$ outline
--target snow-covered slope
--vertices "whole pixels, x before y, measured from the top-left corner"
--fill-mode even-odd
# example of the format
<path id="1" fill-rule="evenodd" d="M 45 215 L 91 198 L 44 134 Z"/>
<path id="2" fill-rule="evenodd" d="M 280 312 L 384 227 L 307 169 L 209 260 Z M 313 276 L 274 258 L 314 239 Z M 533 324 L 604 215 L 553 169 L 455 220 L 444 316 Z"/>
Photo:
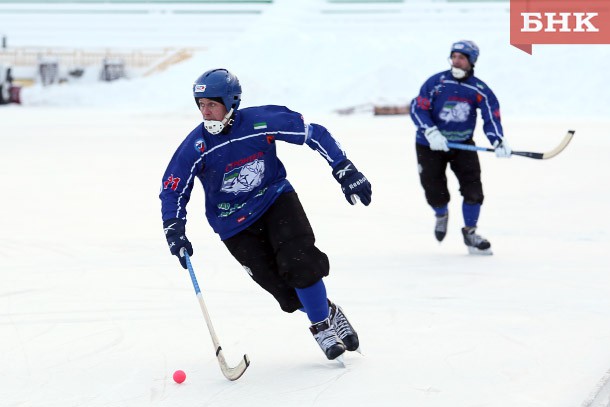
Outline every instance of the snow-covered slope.
<path id="1" fill-rule="evenodd" d="M 134 19 L 134 24 L 141 20 L 141 31 L 158 40 L 159 46 L 190 47 L 199 46 L 207 50 L 162 74 L 123 83 L 70 86 L 24 89 L 23 100 L 28 105 L 84 106 L 142 106 L 175 110 L 193 107 L 189 95 L 192 81 L 204 71 L 216 67 L 226 67 L 239 76 L 244 89 L 244 106 L 270 103 L 285 104 L 299 110 L 331 111 L 335 109 L 371 103 L 406 104 L 414 96 L 425 79 L 432 74 L 447 68 L 448 49 L 453 41 L 464 38 L 474 39 L 482 49 L 476 73 L 492 87 L 500 99 L 504 115 L 539 117 L 607 117 L 610 107 L 610 100 L 604 96 L 603 67 L 610 63 L 610 45 L 550 45 L 534 46 L 534 55 L 530 56 L 509 45 L 509 26 L 508 3 L 449 3 L 439 2 L 344 5 L 318 1 L 295 1 L 279 0 L 270 7 L 257 6 L 261 13 L 241 15 L 207 13 L 154 13 L 146 19 L 140 16 Z M 105 30 L 125 34 L 124 47 L 151 47 L 151 42 L 146 35 L 129 35 L 127 29 L 139 31 L 133 26 L 126 26 L 123 18 L 108 18 L 103 16 Z M 100 37 L 96 30 L 75 32 L 58 24 L 53 31 L 63 32 L 65 37 L 78 37 L 77 47 L 87 42 L 99 47 Z M 42 19 L 49 25 L 48 15 L 27 16 Z M 47 41 L 61 41 L 57 34 Z M 161 28 L 151 32 L 150 24 Z M 77 14 L 72 19 L 85 18 Z"/>

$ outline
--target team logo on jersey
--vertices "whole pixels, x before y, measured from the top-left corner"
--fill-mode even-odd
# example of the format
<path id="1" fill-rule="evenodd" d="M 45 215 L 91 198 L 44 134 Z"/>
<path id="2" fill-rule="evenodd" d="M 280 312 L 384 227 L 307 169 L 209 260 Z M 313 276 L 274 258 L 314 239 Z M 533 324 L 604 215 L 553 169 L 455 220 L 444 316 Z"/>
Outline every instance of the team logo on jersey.
<path id="1" fill-rule="evenodd" d="M 221 189 L 222 192 L 232 193 L 236 195 L 240 193 L 249 192 L 260 186 L 264 177 L 265 166 L 263 160 L 255 159 L 255 160 L 247 163 L 239 167 L 235 167 L 231 170 L 225 173 L 223 179 L 223 183 Z"/>
<path id="2" fill-rule="evenodd" d="M 169 188 L 174 191 L 176 190 L 181 179 L 177 177 L 174 177 L 172 173 L 163 184 L 164 185 L 164 189 L 168 189 Z"/>
<path id="3" fill-rule="evenodd" d="M 206 146 L 204 140 L 202 139 L 198 139 L 197 141 L 196 139 L 194 146 L 197 152 L 202 153 L 206 150 Z"/>
<path id="4" fill-rule="evenodd" d="M 424 97 L 418 96 L 416 100 L 417 104 L 418 107 L 423 110 L 429 110 L 431 104 L 429 99 Z"/>
<path id="5" fill-rule="evenodd" d="M 455 122 L 466 122 L 470 114 L 471 106 L 467 102 L 455 101 L 447 101 L 444 105 L 442 110 L 439 115 L 442 120 L 446 123 Z"/>
<path id="6" fill-rule="evenodd" d="M 206 85 L 201 85 L 195 85 L 195 87 L 194 92 L 201 93 L 203 93 L 205 91 L 206 87 Z"/>

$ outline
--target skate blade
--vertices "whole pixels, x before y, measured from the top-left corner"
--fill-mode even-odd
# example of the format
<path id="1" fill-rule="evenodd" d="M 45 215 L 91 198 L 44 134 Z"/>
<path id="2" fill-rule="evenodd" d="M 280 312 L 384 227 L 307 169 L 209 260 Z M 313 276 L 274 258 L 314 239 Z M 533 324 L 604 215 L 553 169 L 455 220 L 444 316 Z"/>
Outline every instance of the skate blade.
<path id="1" fill-rule="evenodd" d="M 467 245 L 469 253 L 469 254 L 476 255 L 493 255 L 491 248 L 486 249 L 482 250 L 474 247 L 468 246 Z"/>
<path id="2" fill-rule="evenodd" d="M 344 355 L 341 355 L 334 359 L 334 361 L 335 361 L 341 366 L 339 367 L 346 368 L 346 365 L 344 359 Z"/>

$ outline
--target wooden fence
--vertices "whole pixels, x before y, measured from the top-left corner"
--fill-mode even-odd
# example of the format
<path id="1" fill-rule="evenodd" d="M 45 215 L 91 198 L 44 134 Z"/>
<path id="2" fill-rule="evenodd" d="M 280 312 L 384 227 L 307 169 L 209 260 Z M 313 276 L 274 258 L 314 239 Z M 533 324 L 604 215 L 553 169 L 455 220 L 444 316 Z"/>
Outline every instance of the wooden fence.
<path id="1" fill-rule="evenodd" d="M 0 63 L 16 66 L 36 66 L 42 60 L 57 60 L 62 66 L 77 67 L 100 66 L 105 59 L 115 59 L 122 60 L 127 67 L 132 68 L 149 70 L 153 69 L 159 64 L 165 63 L 169 60 L 183 60 L 191 56 L 195 49 L 175 48 L 126 50 L 108 49 L 77 49 L 34 47 L 20 47 L 0 49 Z"/>

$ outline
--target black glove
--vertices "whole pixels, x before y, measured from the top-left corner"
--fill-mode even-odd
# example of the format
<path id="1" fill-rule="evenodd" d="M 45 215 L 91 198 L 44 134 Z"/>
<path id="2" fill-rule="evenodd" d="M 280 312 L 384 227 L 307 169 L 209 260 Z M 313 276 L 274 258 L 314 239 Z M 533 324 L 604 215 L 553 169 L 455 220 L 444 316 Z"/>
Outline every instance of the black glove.
<path id="1" fill-rule="evenodd" d="M 350 160 L 344 160 L 333 169 L 333 175 L 337 181 L 341 184 L 342 190 L 345 195 L 347 200 L 351 205 L 355 205 L 358 197 L 364 205 L 367 206 L 371 203 L 372 188 L 370 183 L 364 175 L 356 169 Z"/>
<path id="2" fill-rule="evenodd" d="M 183 268 L 187 269 L 186 258 L 180 254 L 181 248 L 185 248 L 189 256 L 192 256 L 193 252 L 192 246 L 185 234 L 185 221 L 177 218 L 169 219 L 163 222 L 163 226 L 165 234 L 171 254 L 177 256 Z"/>

